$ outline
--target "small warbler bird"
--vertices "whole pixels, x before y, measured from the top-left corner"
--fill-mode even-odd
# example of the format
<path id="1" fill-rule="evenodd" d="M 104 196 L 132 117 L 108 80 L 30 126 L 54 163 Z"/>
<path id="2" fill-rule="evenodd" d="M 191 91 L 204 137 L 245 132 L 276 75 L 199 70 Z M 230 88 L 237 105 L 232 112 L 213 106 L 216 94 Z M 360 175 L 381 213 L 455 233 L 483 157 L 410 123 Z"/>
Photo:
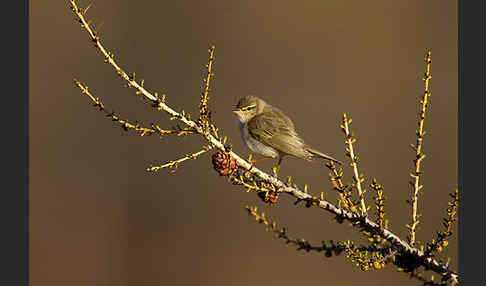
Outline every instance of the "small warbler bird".
<path id="1" fill-rule="evenodd" d="M 341 164 L 341 162 L 334 158 L 318 151 L 305 144 L 302 138 L 296 132 L 293 122 L 282 111 L 259 98 L 255 96 L 250 95 L 240 99 L 233 111 L 236 115 L 238 122 L 240 134 L 243 140 L 250 150 L 255 153 L 263 156 L 263 158 L 255 159 L 252 163 L 265 159 L 274 158 L 279 158 L 277 169 L 278 170 L 284 156 L 288 155 L 307 160 L 311 160 L 315 158 L 324 159 Z"/>

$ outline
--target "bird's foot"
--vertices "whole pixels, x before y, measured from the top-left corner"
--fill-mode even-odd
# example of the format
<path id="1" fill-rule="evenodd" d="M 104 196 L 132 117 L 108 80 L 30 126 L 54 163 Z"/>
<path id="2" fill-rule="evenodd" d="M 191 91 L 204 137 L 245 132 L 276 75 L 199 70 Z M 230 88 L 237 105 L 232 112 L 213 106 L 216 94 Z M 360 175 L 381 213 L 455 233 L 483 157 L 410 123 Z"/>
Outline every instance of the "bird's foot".
<path id="1" fill-rule="evenodd" d="M 247 170 L 250 171 L 255 167 L 255 163 L 257 163 L 253 160 L 249 160 L 250 164 L 250 168 Z"/>
<path id="2" fill-rule="evenodd" d="M 280 166 L 276 166 L 272 167 L 272 169 L 273 177 L 278 178 L 278 172 L 280 168 Z"/>
<path id="3" fill-rule="evenodd" d="M 252 157 L 250 157 L 249 160 L 251 166 L 250 167 L 249 171 L 251 171 L 255 166 L 256 162 L 262 161 L 264 160 L 271 159 L 271 157 L 264 157 L 252 159 Z"/>

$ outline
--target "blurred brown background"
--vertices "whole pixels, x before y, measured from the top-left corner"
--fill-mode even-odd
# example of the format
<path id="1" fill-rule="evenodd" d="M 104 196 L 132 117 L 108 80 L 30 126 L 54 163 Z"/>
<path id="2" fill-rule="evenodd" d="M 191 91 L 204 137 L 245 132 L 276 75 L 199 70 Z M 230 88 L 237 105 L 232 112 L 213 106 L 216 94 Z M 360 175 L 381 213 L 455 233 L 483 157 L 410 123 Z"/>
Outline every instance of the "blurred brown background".
<path id="1" fill-rule="evenodd" d="M 211 169 L 209 156 L 184 163 L 174 175 L 162 170 L 154 176 L 143 170 L 151 164 L 162 163 L 199 149 L 203 141 L 198 137 L 141 138 L 134 133 L 125 132 L 96 110 L 72 83 L 73 76 L 88 85 L 91 91 L 124 118 L 145 123 L 156 122 L 168 127 L 172 124 L 165 114 L 156 112 L 137 98 L 132 90 L 122 88 L 123 83 L 103 60 L 76 21 L 66 1 L 31 1 L 30 90 L 30 183 L 30 259 L 32 285 L 335 285 L 419 285 L 390 267 L 380 272 L 360 272 L 345 256 L 325 258 L 322 254 L 299 252 L 275 238 L 252 220 L 243 209 L 246 204 L 256 205 L 293 235 L 317 243 L 323 240 L 362 240 L 357 232 L 345 224 L 338 226 L 326 212 L 294 205 L 289 197 L 283 196 L 276 207 L 265 206 L 257 197 L 227 183 Z M 409 222 L 409 174 L 414 156 L 409 144 L 414 142 L 426 47 L 432 50 L 432 97 L 426 120 L 424 193 L 419 202 L 422 221 L 417 239 L 428 242 L 440 228 L 450 193 L 457 185 L 457 32 L 456 1 L 433 0 L 384 1 L 188 1 L 121 1 L 96 1 L 87 14 L 97 24 L 104 22 L 101 32 L 102 41 L 115 55 L 122 67 L 144 79 L 149 90 L 167 94 L 170 106 L 196 114 L 209 45 L 216 45 L 215 78 L 210 104 L 216 122 L 240 154 L 247 156 L 248 151 L 240 140 L 231 110 L 239 97 L 250 93 L 260 96 L 287 112 L 309 144 L 340 159 L 345 159 L 343 137 L 339 129 L 342 113 L 347 111 L 354 120 L 352 126 L 358 140 L 356 147 L 361 159 L 360 169 L 367 178 L 375 177 L 384 185 L 391 230 L 405 238 L 407 232 L 404 225 Z M 312 193 L 325 192 L 327 198 L 337 201 L 327 178 L 327 170 L 318 164 L 287 157 L 280 172 L 283 178 L 291 174 L 300 187 L 308 182 Z M 457 269 L 457 240 L 455 235 L 443 257 L 452 256 L 452 266 Z M 263 162 L 259 166 L 269 171 L 272 162 Z M 346 180 L 350 180 L 351 170 L 345 169 Z M 79 3 L 84 7 L 90 2 L 84 0 Z"/>

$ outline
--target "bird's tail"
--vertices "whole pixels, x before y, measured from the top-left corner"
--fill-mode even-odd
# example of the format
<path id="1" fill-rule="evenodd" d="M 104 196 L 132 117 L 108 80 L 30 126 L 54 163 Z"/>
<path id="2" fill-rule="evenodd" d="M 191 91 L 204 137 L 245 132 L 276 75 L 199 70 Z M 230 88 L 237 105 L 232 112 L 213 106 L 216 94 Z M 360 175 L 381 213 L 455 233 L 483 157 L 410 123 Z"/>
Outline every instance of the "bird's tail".
<path id="1" fill-rule="evenodd" d="M 331 161 L 335 162 L 342 165 L 342 162 L 332 157 L 318 151 L 308 146 L 307 145 L 306 149 L 311 155 L 312 157 L 325 159 Z"/>

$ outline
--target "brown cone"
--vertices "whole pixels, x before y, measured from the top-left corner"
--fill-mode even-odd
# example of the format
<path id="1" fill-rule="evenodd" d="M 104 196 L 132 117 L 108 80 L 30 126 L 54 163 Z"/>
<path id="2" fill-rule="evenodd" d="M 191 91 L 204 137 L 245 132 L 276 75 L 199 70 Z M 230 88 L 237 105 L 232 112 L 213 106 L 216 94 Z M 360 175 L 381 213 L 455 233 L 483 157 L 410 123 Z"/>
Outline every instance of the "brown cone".
<path id="1" fill-rule="evenodd" d="M 220 175 L 225 176 L 231 175 L 237 168 L 236 161 L 230 154 L 229 152 L 218 151 L 217 153 L 213 154 L 212 159 L 213 166 L 214 168 Z"/>

